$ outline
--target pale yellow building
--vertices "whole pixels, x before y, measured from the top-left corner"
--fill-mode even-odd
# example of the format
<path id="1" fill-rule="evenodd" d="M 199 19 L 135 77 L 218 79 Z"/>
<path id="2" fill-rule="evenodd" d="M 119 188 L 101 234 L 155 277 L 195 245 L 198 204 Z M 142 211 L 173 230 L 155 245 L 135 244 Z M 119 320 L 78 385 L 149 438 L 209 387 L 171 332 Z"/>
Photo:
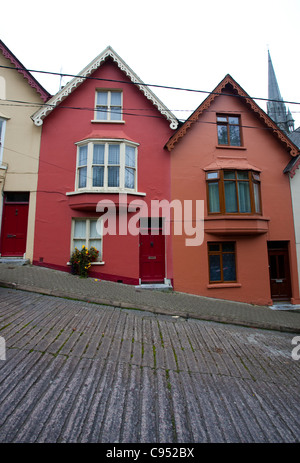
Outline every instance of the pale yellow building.
<path id="1" fill-rule="evenodd" d="M 2 259 L 6 257 L 20 257 L 31 261 L 33 256 L 36 197 L 39 163 L 39 157 L 41 133 L 41 127 L 36 127 L 30 116 L 49 99 L 50 95 L 25 68 L 1 40 L 0 42 L 0 254 Z"/>

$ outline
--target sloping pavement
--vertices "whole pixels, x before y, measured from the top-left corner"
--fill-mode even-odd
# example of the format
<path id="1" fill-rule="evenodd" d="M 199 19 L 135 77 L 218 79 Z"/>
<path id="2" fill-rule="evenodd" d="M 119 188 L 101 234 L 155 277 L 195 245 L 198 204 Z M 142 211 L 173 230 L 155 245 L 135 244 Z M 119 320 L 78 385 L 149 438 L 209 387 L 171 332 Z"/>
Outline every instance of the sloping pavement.
<path id="1" fill-rule="evenodd" d="M 293 333 L 300 333 L 300 310 L 294 310 L 292 305 L 290 310 L 274 310 L 269 307 L 265 307 L 242 303 L 190 295 L 173 291 L 144 290 L 134 286 L 91 278 L 83 279 L 70 273 L 55 270 L 42 267 L 27 265 L 18 265 L 11 263 L 0 263 L 0 286 L 49 295 L 122 308 L 134 308 L 148 311 L 158 314 L 213 321 L 250 327 L 274 330 Z"/>

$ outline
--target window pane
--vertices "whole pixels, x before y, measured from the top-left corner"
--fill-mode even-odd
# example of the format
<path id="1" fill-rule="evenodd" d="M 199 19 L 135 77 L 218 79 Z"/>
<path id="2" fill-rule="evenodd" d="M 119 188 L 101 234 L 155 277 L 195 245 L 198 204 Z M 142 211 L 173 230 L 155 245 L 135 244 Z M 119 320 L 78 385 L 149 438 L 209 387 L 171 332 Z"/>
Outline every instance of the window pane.
<path id="1" fill-rule="evenodd" d="M 250 196 L 249 183 L 247 182 L 238 182 L 238 186 L 239 204 L 239 210 L 242 214 L 243 213 L 251 212 L 251 205 Z"/>
<path id="2" fill-rule="evenodd" d="M 207 173 L 207 179 L 218 179 L 219 177 L 219 172 L 211 172 Z"/>
<path id="3" fill-rule="evenodd" d="M 86 221 L 84 220 L 77 220 L 75 221 L 74 232 L 74 238 L 84 238 L 85 240 L 86 234 Z"/>
<path id="4" fill-rule="evenodd" d="M 104 164 L 104 150 L 105 146 L 103 145 L 94 145 L 93 152 L 93 164 Z"/>
<path id="5" fill-rule="evenodd" d="M 239 126 L 234 126 L 230 125 L 229 127 L 230 135 L 230 145 L 233 146 L 239 146 L 241 145 L 240 134 L 240 130 Z"/>
<path id="6" fill-rule="evenodd" d="M 119 187 L 119 167 L 108 167 L 108 187 Z"/>
<path id="7" fill-rule="evenodd" d="M 227 213 L 233 213 L 238 212 L 237 206 L 236 189 L 236 183 L 232 181 L 226 181 L 225 183 L 224 181 L 225 197 L 225 209 Z"/>
<path id="8" fill-rule="evenodd" d="M 217 130 L 218 128 L 218 143 L 221 144 L 228 144 L 227 127 L 228 126 L 218 125 Z"/>
<path id="9" fill-rule="evenodd" d="M 223 122 L 227 122 L 227 116 L 217 116 L 217 121 Z"/>
<path id="10" fill-rule="evenodd" d="M 79 172 L 78 187 L 80 188 L 84 188 L 86 187 L 87 177 L 87 167 L 81 167 L 83 168 L 79 168 L 78 174 Z"/>
<path id="11" fill-rule="evenodd" d="M 239 119 L 238 117 L 234 117 L 230 116 L 229 119 L 229 124 L 234 124 L 238 125 L 239 123 Z"/>
<path id="12" fill-rule="evenodd" d="M 98 233 L 97 228 L 97 220 L 91 220 L 90 223 L 90 238 L 99 238 L 102 236 Z"/>
<path id="13" fill-rule="evenodd" d="M 78 164 L 79 166 L 83 166 L 87 164 L 87 146 L 81 146 L 79 149 L 79 159 Z"/>
<path id="14" fill-rule="evenodd" d="M 119 107 L 111 107 L 111 112 L 110 119 L 113 120 L 121 120 L 121 108 Z"/>
<path id="15" fill-rule="evenodd" d="M 255 212 L 257 213 L 261 213 L 260 196 L 260 191 L 259 184 L 255 183 L 253 183 L 254 198 L 255 206 Z"/>
<path id="16" fill-rule="evenodd" d="M 209 258 L 209 265 L 210 277 L 210 281 L 221 281 L 221 274 L 220 259 L 220 255 L 210 255 Z"/>
<path id="17" fill-rule="evenodd" d="M 219 251 L 220 249 L 220 245 L 218 244 L 210 244 L 208 245 L 209 247 L 209 251 Z"/>
<path id="18" fill-rule="evenodd" d="M 85 240 L 80 240 L 74 239 L 73 243 L 74 247 L 74 249 L 76 248 L 80 250 L 83 248 L 81 247 L 86 245 L 86 240 L 84 239 Z"/>
<path id="19" fill-rule="evenodd" d="M 126 153 L 125 161 L 125 165 L 129 167 L 135 167 L 135 148 L 131 146 L 126 145 L 126 150 L 125 155 Z"/>
<path id="20" fill-rule="evenodd" d="M 100 91 L 102 92 L 97 92 L 97 105 L 103 106 L 107 106 L 108 104 L 108 92 L 106 92 Z"/>
<path id="21" fill-rule="evenodd" d="M 117 92 L 113 91 L 112 93 L 111 91 L 111 106 L 121 106 L 121 92 Z"/>
<path id="22" fill-rule="evenodd" d="M 235 179 L 235 171 L 224 171 L 224 179 Z"/>
<path id="23" fill-rule="evenodd" d="M 220 212 L 219 193 L 219 186 L 218 182 L 210 182 L 208 183 L 209 203 L 209 212 L 214 213 Z"/>
<path id="24" fill-rule="evenodd" d="M 125 188 L 135 189 L 135 170 L 131 168 L 126 167 L 125 170 Z"/>
<path id="25" fill-rule="evenodd" d="M 104 167 L 102 167 L 96 166 L 98 167 L 93 167 L 93 187 L 103 187 L 104 185 Z"/>
<path id="26" fill-rule="evenodd" d="M 118 145 L 109 145 L 108 162 L 108 164 L 114 165 L 115 164 L 119 165 L 120 161 L 120 146 Z"/>
<path id="27" fill-rule="evenodd" d="M 229 243 L 222 243 L 222 251 L 225 252 L 234 252 L 235 248 L 235 247 L 234 243 L 227 242 Z"/>
<path id="28" fill-rule="evenodd" d="M 107 107 L 102 107 L 98 108 L 96 112 L 96 116 L 97 120 L 107 120 L 108 117 L 107 116 L 108 112 Z"/>
<path id="29" fill-rule="evenodd" d="M 237 174 L 237 178 L 240 179 L 244 179 L 248 180 L 249 178 L 248 171 L 238 171 Z"/>
<path id="30" fill-rule="evenodd" d="M 223 254 L 223 281 L 235 281 L 236 279 L 235 260 L 235 255 L 234 253 L 226 254 L 227 253 Z"/>

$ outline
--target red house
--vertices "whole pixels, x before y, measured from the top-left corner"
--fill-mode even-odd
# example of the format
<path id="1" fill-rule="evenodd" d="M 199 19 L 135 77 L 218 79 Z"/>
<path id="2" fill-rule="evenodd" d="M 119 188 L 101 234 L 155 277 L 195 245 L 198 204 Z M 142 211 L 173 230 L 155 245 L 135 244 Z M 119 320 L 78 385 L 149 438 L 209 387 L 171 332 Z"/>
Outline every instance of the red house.
<path id="1" fill-rule="evenodd" d="M 162 233 L 166 218 L 162 208 L 152 209 L 151 203 L 170 199 L 170 153 L 163 147 L 178 125 L 177 119 L 117 54 L 112 48 L 108 47 L 50 100 L 47 105 L 35 113 L 32 118 L 37 126 L 43 125 L 42 132 L 36 214 L 35 240 L 33 264 L 63 270 L 70 270 L 69 264 L 70 256 L 74 249 L 94 246 L 99 252 L 99 257 L 90 270 L 90 276 L 133 284 L 148 282 L 170 283 L 173 277 L 170 236 Z M 152 234 L 147 234 L 150 226 L 155 229 Z"/>
<path id="2" fill-rule="evenodd" d="M 171 156 L 171 198 L 182 202 L 186 199 L 204 202 L 203 222 L 204 226 L 203 241 L 197 246 L 186 246 L 185 236 L 178 234 L 173 236 L 173 266 L 175 290 L 211 297 L 264 305 L 269 305 L 278 300 L 285 300 L 300 304 L 293 213 L 289 177 L 284 171 L 288 162 L 297 157 L 299 150 L 289 138 L 249 96 L 231 76 L 227 75 L 206 99 L 174 134 L 166 144 Z"/>

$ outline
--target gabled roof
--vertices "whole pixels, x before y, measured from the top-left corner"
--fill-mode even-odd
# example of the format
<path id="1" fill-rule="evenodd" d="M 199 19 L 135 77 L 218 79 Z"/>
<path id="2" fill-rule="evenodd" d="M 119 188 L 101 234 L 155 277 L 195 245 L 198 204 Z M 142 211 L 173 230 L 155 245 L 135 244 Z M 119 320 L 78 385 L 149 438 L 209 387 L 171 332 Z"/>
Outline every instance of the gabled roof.
<path id="1" fill-rule="evenodd" d="M 107 58 L 112 58 L 113 60 L 118 66 L 140 90 L 157 108 L 162 115 L 168 120 L 170 121 L 170 126 L 172 129 L 176 129 L 179 123 L 177 119 L 149 88 L 142 81 L 134 72 L 112 48 L 109 46 L 89 64 L 62 89 L 50 99 L 46 107 L 44 107 L 37 111 L 32 117 L 33 120 L 36 125 L 43 125 L 43 119 L 77 88 L 80 84 L 105 62 Z"/>
<path id="2" fill-rule="evenodd" d="M 17 71 L 24 76 L 30 86 L 37 91 L 44 102 L 46 102 L 51 96 L 32 75 L 16 57 L 0 39 L 0 50 L 5 58 L 6 58 L 15 66 Z"/>
<path id="3" fill-rule="evenodd" d="M 260 119 L 272 132 L 285 147 L 289 151 L 292 156 L 296 156 L 300 153 L 298 148 L 283 131 L 281 131 L 277 125 L 254 101 L 228 73 L 223 80 L 218 85 L 183 124 L 172 136 L 166 144 L 167 149 L 170 151 L 174 148 L 175 144 L 179 142 L 181 138 L 185 136 L 190 127 L 196 122 L 197 122 L 202 113 L 209 108 L 213 101 L 220 95 L 226 95 L 226 88 L 234 92 L 238 96 L 242 98 L 243 100 Z"/>

